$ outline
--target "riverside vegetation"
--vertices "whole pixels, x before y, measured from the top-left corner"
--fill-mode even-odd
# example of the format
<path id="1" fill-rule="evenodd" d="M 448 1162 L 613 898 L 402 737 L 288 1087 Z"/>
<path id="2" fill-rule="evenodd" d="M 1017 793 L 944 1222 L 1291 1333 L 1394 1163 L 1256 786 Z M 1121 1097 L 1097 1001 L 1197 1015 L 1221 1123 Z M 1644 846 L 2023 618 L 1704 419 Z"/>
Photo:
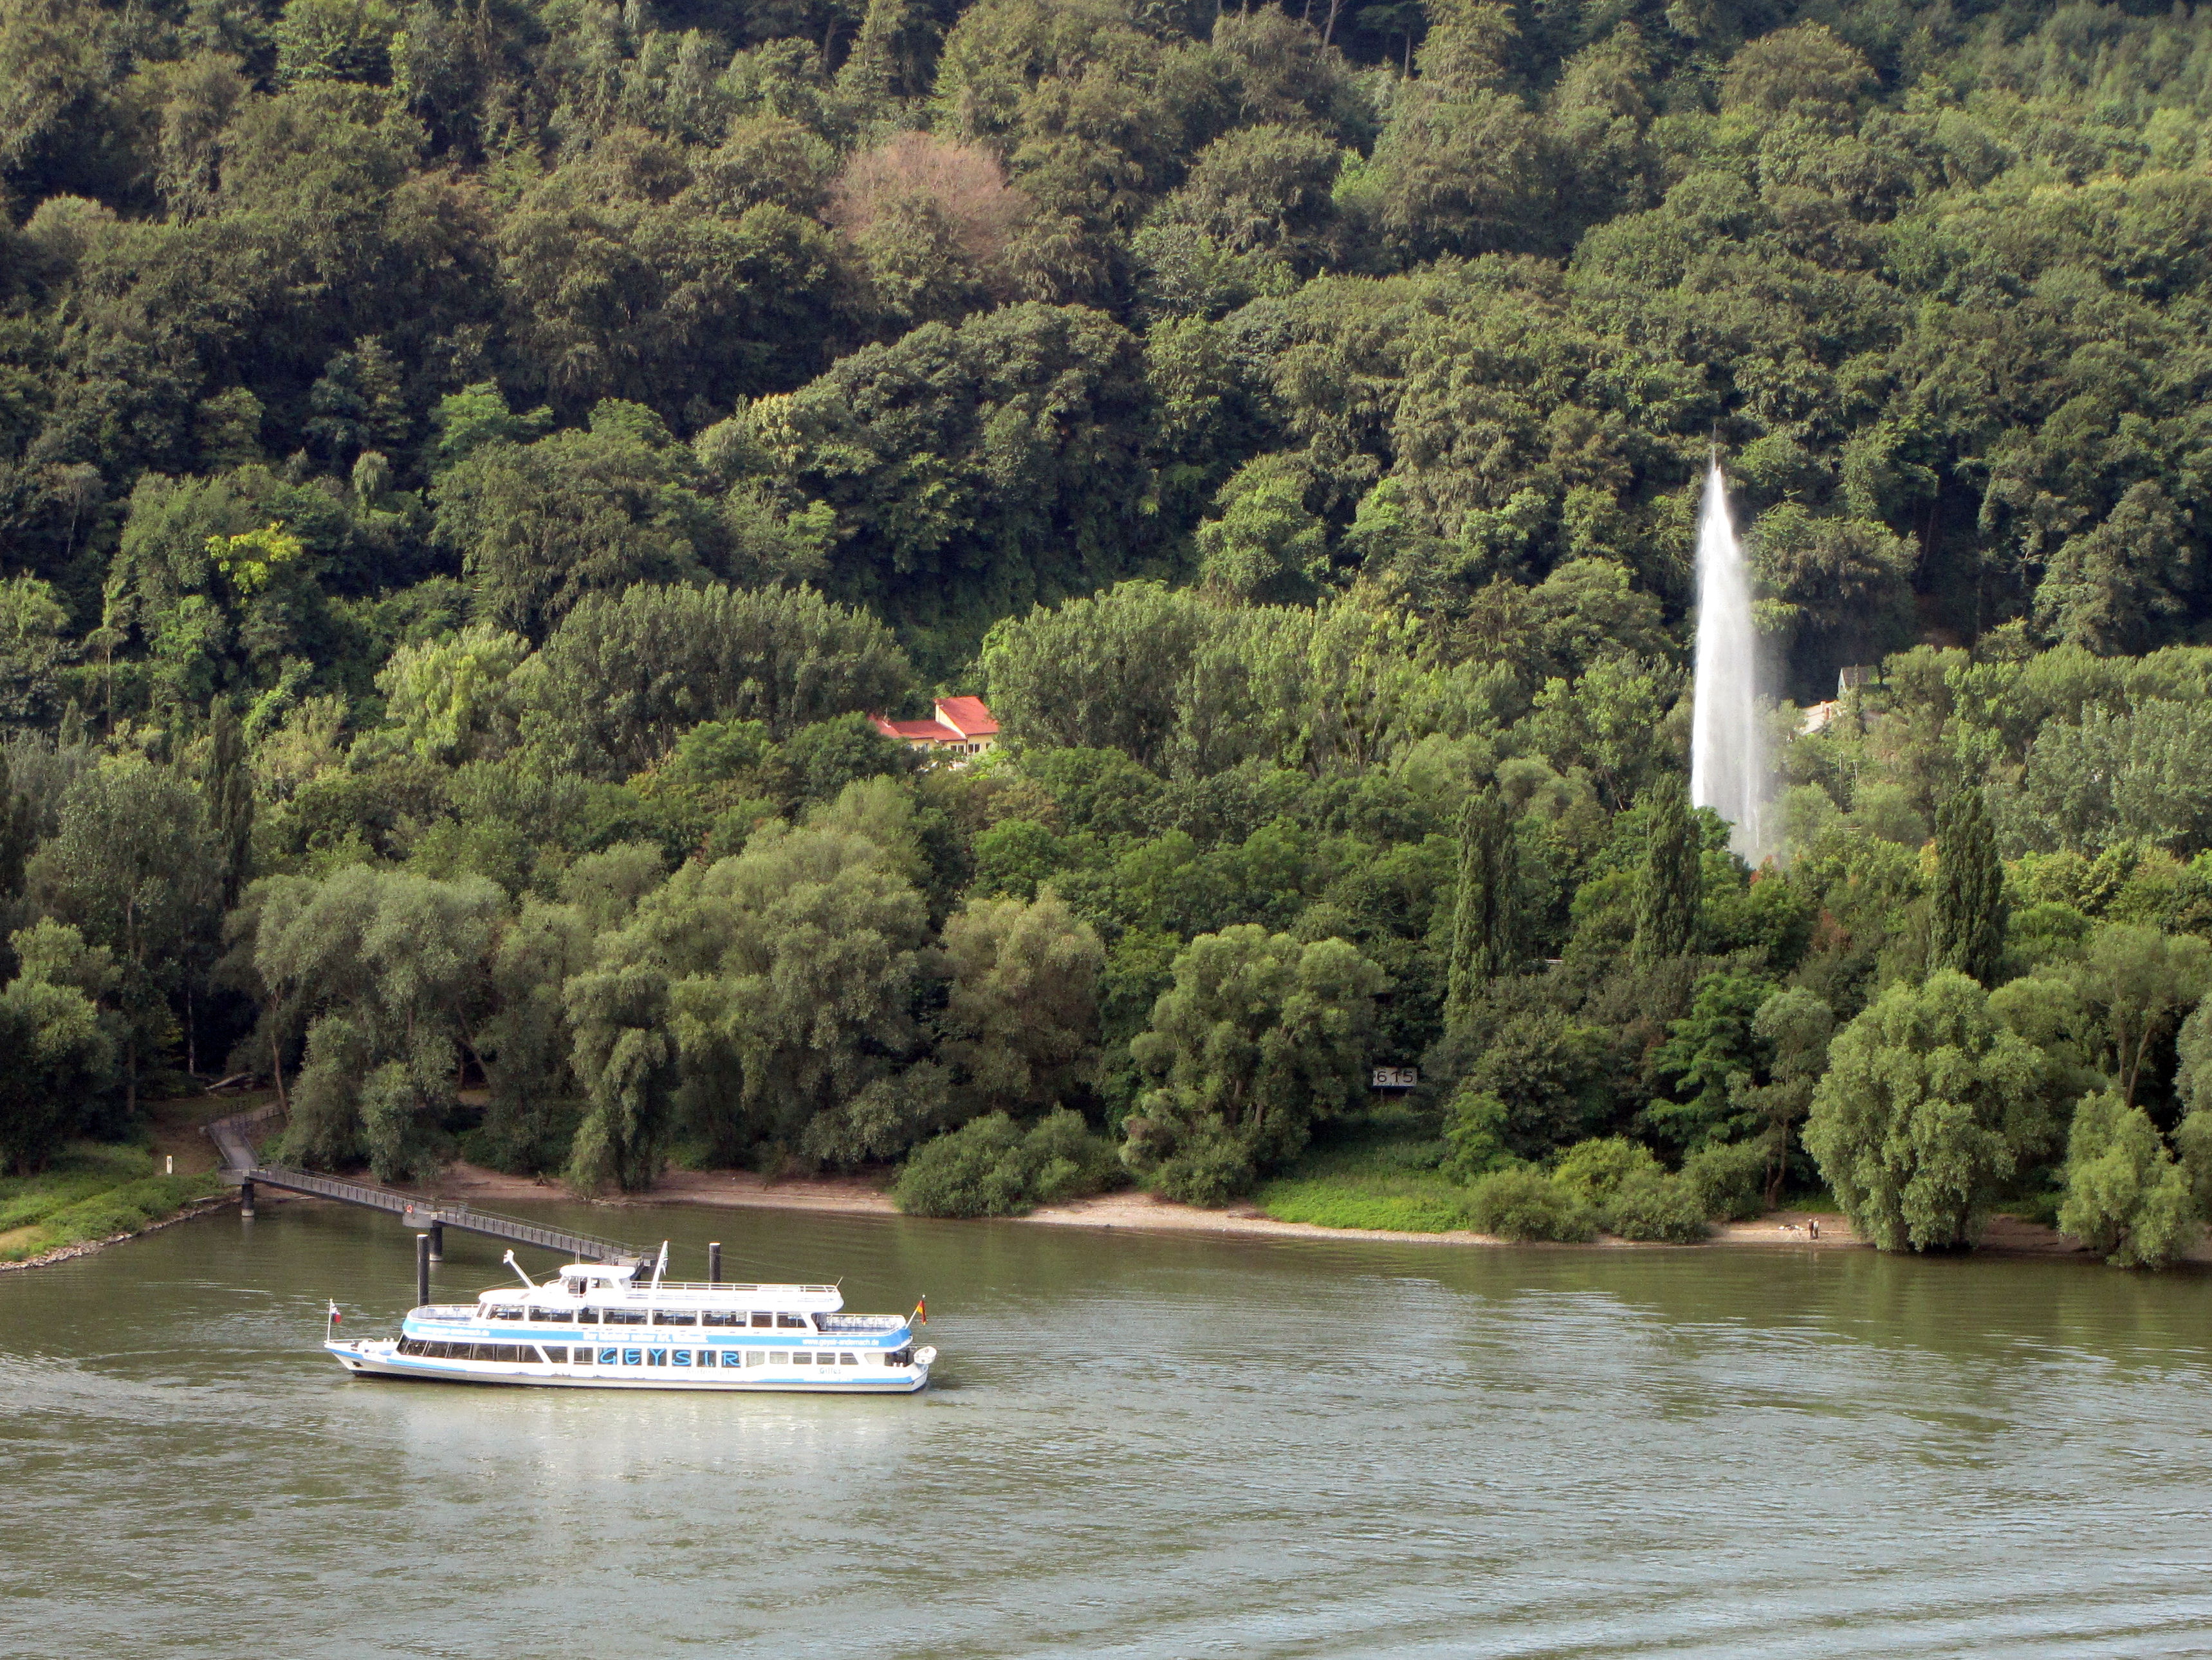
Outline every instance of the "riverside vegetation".
<path id="1" fill-rule="evenodd" d="M 2172 1261 L 2212 1210 L 2212 569 L 2205 559 L 2212 368 L 2212 16 L 2153 8 L 1749 0 L 1212 7 L 1169 0 L 413 0 L 0 1 L 0 1152 L 16 1177 L 122 1157 L 152 1097 L 247 1072 L 288 1101 L 287 1158 L 404 1178 L 459 1153 L 595 1191 L 644 1188 L 671 1158 L 779 1170 L 894 1165 L 913 1208 L 1000 1213 L 1125 1177 L 1203 1203 L 1243 1195 L 1312 1219 L 1671 1239 L 1818 1183 L 1886 1250 L 1960 1246 L 1998 1206 L 2051 1219 L 2120 1264 Z M 1723 448 L 1784 690 L 1825 708 L 1777 710 L 1784 857 L 1752 872 L 1684 795 L 1689 543 L 1711 441 Z M 1005 741 L 977 765 L 927 769 L 865 717 L 919 712 L 933 691 L 986 694 Z M 1371 1063 L 1421 1066 L 1402 1113 L 1358 1119 Z"/>

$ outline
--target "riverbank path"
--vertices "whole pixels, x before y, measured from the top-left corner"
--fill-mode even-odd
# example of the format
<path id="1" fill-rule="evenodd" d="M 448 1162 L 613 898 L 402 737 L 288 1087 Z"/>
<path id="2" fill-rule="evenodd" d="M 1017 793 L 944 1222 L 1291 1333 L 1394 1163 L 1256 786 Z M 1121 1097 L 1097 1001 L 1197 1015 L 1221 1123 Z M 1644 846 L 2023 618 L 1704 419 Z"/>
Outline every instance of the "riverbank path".
<path id="1" fill-rule="evenodd" d="M 564 1254 L 568 1259 L 625 1264 L 641 1262 L 647 1254 L 629 1244 L 476 1209 L 468 1204 L 409 1194 L 374 1183 L 350 1181 L 260 1162 L 254 1145 L 286 1116 L 283 1104 L 271 1102 L 261 1107 L 209 1122 L 204 1130 L 222 1154 L 224 1179 L 240 1186 L 246 1216 L 252 1215 L 256 1188 L 265 1187 L 329 1199 L 399 1216 L 410 1227 L 429 1235 L 431 1260 L 441 1259 L 444 1228 L 450 1227 Z"/>

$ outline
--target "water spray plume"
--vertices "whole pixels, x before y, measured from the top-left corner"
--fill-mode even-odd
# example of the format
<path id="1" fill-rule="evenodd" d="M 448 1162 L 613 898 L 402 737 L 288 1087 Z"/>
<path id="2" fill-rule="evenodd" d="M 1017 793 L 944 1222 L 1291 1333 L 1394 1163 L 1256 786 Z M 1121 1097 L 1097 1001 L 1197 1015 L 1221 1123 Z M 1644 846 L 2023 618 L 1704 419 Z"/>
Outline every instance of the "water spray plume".
<path id="1" fill-rule="evenodd" d="M 1698 623 L 1696 634 L 1691 785 L 1692 806 L 1714 808 L 1730 825 L 1730 849 L 1756 866 L 1771 851 L 1765 824 L 1771 784 L 1757 686 L 1757 646 L 1745 558 L 1732 523 L 1717 446 L 1713 451 L 1699 520 L 1696 565 Z"/>

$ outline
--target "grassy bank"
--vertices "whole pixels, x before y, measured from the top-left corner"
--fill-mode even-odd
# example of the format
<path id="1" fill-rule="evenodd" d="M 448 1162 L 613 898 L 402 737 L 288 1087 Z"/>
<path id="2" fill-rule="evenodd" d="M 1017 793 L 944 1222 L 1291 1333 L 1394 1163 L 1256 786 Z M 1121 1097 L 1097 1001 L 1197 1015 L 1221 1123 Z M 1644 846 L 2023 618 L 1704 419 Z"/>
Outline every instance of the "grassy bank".
<path id="1" fill-rule="evenodd" d="M 33 1176 L 0 1178 L 0 1262 L 21 1262 L 55 1250 L 141 1230 L 222 1190 L 222 1183 L 211 1173 L 163 1175 L 161 1157 L 144 1147 L 78 1142 L 64 1152 L 47 1170 Z"/>
<path id="2" fill-rule="evenodd" d="M 1444 1149 L 1433 1123 L 1413 1114 L 1386 1110 L 1324 1125 L 1314 1142 L 1286 1171 L 1262 1185 L 1255 1197 L 1259 1209 L 1274 1219 L 1334 1227 L 1433 1233 L 1468 1228 L 1467 1189 L 1441 1175 L 1436 1166 Z"/>

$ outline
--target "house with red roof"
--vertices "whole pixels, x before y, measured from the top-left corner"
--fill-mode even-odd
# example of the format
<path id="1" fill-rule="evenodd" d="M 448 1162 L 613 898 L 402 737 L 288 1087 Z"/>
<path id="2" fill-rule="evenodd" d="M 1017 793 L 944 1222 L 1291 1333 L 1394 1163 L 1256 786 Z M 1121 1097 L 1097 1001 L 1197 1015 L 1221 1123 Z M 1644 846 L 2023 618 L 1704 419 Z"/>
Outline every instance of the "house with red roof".
<path id="1" fill-rule="evenodd" d="M 915 721 L 891 721 L 878 715 L 870 717 L 874 728 L 934 757 L 942 757 L 958 766 L 992 748 L 999 729 L 983 699 L 976 696 L 956 696 L 934 699 L 935 719 Z"/>

